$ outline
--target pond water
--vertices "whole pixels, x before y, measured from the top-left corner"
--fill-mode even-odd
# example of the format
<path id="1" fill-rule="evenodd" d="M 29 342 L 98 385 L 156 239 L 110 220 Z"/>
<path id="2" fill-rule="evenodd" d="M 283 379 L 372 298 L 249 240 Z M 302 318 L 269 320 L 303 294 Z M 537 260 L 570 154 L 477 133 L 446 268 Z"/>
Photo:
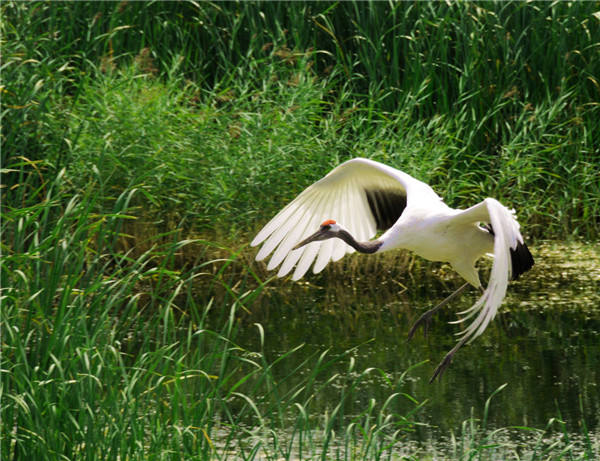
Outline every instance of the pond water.
<path id="1" fill-rule="evenodd" d="M 543 244 L 531 248 L 537 264 L 518 281 L 511 283 L 503 306 L 484 334 L 458 352 L 442 379 L 432 384 L 428 382 L 437 364 L 455 343 L 461 325 L 447 323 L 456 319 L 456 313 L 469 307 L 477 298 L 476 290 L 468 291 L 445 308 L 434 318 L 426 338 L 420 330 L 411 342 L 407 342 L 407 331 L 420 314 L 437 303 L 462 283 L 447 266 L 425 263 L 409 257 L 393 261 L 371 259 L 362 263 L 357 255 L 343 266 L 320 275 L 308 275 L 305 282 L 274 281 L 245 317 L 248 324 L 260 323 L 265 330 L 265 354 L 272 360 L 301 344 L 306 345 L 286 362 L 290 371 L 309 354 L 328 349 L 334 354 L 356 348 L 352 353 L 358 371 L 372 366 L 381 369 L 393 380 L 412 366 L 421 363 L 409 372 L 402 390 L 418 400 L 428 402 L 413 418 L 428 425 L 418 428 L 410 437 L 419 442 L 439 441 L 458 432 L 461 424 L 472 415 L 479 417 L 489 396 L 503 384 L 508 385 L 492 399 L 487 427 L 529 426 L 544 429 L 551 418 L 561 416 L 570 432 L 580 433 L 583 421 L 592 434 L 598 434 L 600 421 L 600 249 L 593 245 L 574 245 Z M 349 402 L 346 414 L 360 411 L 370 399 L 385 400 L 390 392 L 375 375 L 362 383 L 355 402 Z M 256 328 L 240 328 L 237 343 L 250 350 L 260 349 Z M 343 374 L 349 364 L 341 360 L 338 371 Z M 397 269 L 413 264 L 410 273 Z M 407 401 L 406 411 L 415 406 Z M 323 409 L 327 407 L 327 398 L 323 398 Z"/>

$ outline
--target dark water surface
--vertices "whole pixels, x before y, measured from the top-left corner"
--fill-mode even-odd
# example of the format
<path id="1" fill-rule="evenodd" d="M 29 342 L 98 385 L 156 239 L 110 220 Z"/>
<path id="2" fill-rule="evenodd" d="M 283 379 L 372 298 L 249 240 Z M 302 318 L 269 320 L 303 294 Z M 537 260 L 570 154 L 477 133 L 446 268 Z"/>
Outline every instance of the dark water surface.
<path id="1" fill-rule="evenodd" d="M 247 313 L 248 324 L 259 323 L 265 328 L 265 353 L 271 361 L 302 343 L 306 345 L 278 370 L 284 377 L 309 354 L 329 349 L 333 355 L 352 348 L 357 370 L 373 367 L 381 369 L 394 381 L 411 366 L 427 360 L 409 372 L 402 390 L 418 400 L 428 402 L 413 418 L 428 425 L 414 432 L 414 438 L 420 442 L 456 434 L 462 422 L 472 416 L 480 417 L 489 395 L 506 382 L 507 387 L 495 396 L 490 407 L 488 427 L 528 426 L 544 429 L 550 419 L 561 415 L 571 433 L 580 433 L 583 420 L 592 434 L 598 434 L 600 425 L 600 250 L 597 246 L 547 244 L 531 248 L 537 263 L 534 269 L 509 286 L 508 294 L 498 314 L 482 336 L 460 350 L 442 379 L 432 384 L 427 383 L 437 364 L 455 343 L 461 325 L 447 323 L 456 319 L 456 313 L 469 307 L 478 298 L 475 290 L 468 291 L 434 318 L 426 339 L 420 330 L 410 343 L 406 339 L 409 328 L 422 312 L 436 304 L 462 283 L 449 268 L 438 264 L 425 264 L 408 273 L 382 269 L 386 261 L 368 261 L 366 272 L 349 269 L 324 276 L 309 275 L 305 283 L 279 282 Z M 362 383 L 355 402 L 349 402 L 345 414 L 359 413 L 371 398 L 381 401 L 389 397 L 390 389 L 375 375 Z M 254 327 L 240 330 L 237 343 L 250 350 L 258 350 L 259 338 Z M 397 412 L 402 415 L 415 406 L 407 400 L 405 409 L 399 402 Z M 346 373 L 349 360 L 341 360 L 337 372 Z M 323 398 L 323 409 L 327 410 L 328 398 Z"/>

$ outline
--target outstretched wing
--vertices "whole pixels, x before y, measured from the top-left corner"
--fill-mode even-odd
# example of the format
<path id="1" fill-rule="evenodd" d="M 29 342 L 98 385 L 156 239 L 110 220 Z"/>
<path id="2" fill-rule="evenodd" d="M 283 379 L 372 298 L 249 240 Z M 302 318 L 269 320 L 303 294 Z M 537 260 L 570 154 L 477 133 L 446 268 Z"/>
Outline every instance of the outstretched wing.
<path id="1" fill-rule="evenodd" d="M 377 229 L 384 230 L 392 226 L 415 197 L 419 197 L 420 202 L 429 199 L 437 201 L 441 200 L 428 185 L 396 169 L 368 159 L 357 158 L 339 165 L 323 178 L 306 189 L 269 221 L 251 242 L 252 247 L 264 243 L 255 259 L 262 260 L 274 251 L 266 269 L 272 270 L 281 264 L 278 276 L 285 276 L 296 266 L 293 276 L 294 281 L 301 278 L 315 260 L 313 272 L 318 273 L 331 261 L 336 261 L 355 250 L 340 239 L 333 238 L 328 240 L 313 242 L 292 252 L 293 247 L 318 229 L 320 223 L 328 219 L 336 220 L 351 232 L 356 240 L 362 241 L 374 238 Z"/>
<path id="2" fill-rule="evenodd" d="M 487 223 L 486 229 L 494 236 L 494 260 L 489 280 L 488 285 L 480 299 L 469 309 L 458 314 L 465 316 L 457 322 L 462 322 L 477 315 L 470 325 L 459 334 L 470 341 L 480 335 L 495 316 L 506 292 L 509 279 L 515 279 L 524 272 L 530 269 L 534 265 L 533 257 L 524 243 L 514 211 L 505 207 L 496 200 L 491 198 L 487 198 L 480 203 L 459 213 L 453 218 L 453 222 L 474 223 Z"/>

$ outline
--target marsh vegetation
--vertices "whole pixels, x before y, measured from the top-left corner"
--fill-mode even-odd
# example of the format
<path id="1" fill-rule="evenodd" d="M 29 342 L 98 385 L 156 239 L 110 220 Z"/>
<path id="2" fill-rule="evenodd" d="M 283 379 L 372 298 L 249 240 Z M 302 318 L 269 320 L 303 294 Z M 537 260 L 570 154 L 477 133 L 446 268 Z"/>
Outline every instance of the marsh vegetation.
<path id="1" fill-rule="evenodd" d="M 600 18 L 597 2 L 496 3 L 150 2 L 2 2 L 2 14 L 2 318 L 1 454 L 3 459 L 510 459 L 593 459 L 600 452 L 598 379 L 600 181 L 600 83 Z M 453 207 L 466 207 L 490 195 L 515 208 L 538 263 L 529 277 L 512 285 L 499 319 L 473 347 L 466 348 L 440 385 L 425 386 L 431 367 L 454 340 L 451 308 L 438 318 L 428 338 L 405 345 L 406 326 L 422 311 L 459 282 L 449 268 L 400 253 L 390 257 L 350 258 L 299 284 L 273 279 L 254 258 L 246 243 L 266 220 L 297 193 L 340 162 L 359 155 L 389 163 L 431 184 Z M 342 281 L 341 273 L 352 273 L 352 286 Z M 466 294 L 456 307 L 470 303 Z"/>

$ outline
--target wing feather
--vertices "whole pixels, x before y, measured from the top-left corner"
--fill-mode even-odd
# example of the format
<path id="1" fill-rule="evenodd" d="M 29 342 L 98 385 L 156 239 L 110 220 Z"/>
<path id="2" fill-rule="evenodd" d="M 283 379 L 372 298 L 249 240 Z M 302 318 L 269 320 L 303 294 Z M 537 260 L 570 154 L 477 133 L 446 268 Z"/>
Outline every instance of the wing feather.
<path id="1" fill-rule="evenodd" d="M 302 203 L 314 195 L 314 191 L 309 188 L 302 192 L 298 197 L 285 207 L 273 218 L 263 228 L 256 236 L 251 243 L 251 246 L 256 246 L 262 242 L 291 217 L 294 212 L 300 207 Z"/>
<path id="2" fill-rule="evenodd" d="M 349 201 L 352 205 L 347 207 L 348 215 L 348 228 L 352 235 L 359 241 L 365 239 L 362 235 L 360 222 L 364 220 L 368 214 L 365 214 L 363 210 L 359 210 L 361 202 L 360 197 L 362 194 L 354 177 L 352 180 L 348 182 L 348 194 L 350 198 Z"/>
<path id="3" fill-rule="evenodd" d="M 318 253 L 321 247 L 322 243 L 320 240 L 309 244 L 298 250 L 304 252 L 298 263 L 292 277 L 293 280 L 298 280 L 307 272 Z M 329 205 L 328 198 L 331 196 L 328 194 L 324 194 L 309 219 L 304 234 L 299 241 L 307 237 L 316 230 L 324 219 L 325 211 Z"/>
<path id="4" fill-rule="evenodd" d="M 308 207 L 304 207 L 302 217 L 296 220 L 288 220 L 289 226 L 286 226 L 285 235 L 283 239 L 275 251 L 268 265 L 268 270 L 271 270 L 275 268 L 283 261 L 286 256 L 299 241 L 309 235 L 313 228 L 309 226 L 310 220 L 314 215 Z M 328 199 L 324 196 L 319 199 L 321 203 Z M 300 224 L 294 226 L 295 221 Z"/>
<path id="5" fill-rule="evenodd" d="M 376 226 L 376 222 L 375 218 L 372 213 L 365 213 L 364 219 L 359 219 L 360 231 L 360 235 L 359 240 L 367 240 L 373 238 L 376 234 L 377 229 Z M 370 208 L 368 202 L 366 192 L 359 195 L 360 206 L 358 208 L 361 210 L 369 210 Z"/>
<path id="6" fill-rule="evenodd" d="M 287 275 L 294 267 L 302 255 L 303 253 L 302 249 L 295 250 L 297 251 L 292 251 L 287 255 L 280 268 L 277 274 L 278 277 L 283 277 Z"/>
<path id="7" fill-rule="evenodd" d="M 313 273 L 317 274 L 323 270 L 326 266 L 330 260 L 332 255 L 335 241 L 335 239 L 329 239 L 323 242 L 315 263 L 313 267 Z"/>
<path id="8" fill-rule="evenodd" d="M 328 194 L 315 195 L 315 201 L 311 203 L 309 207 L 307 205 L 305 216 L 300 220 L 293 221 L 293 236 L 289 240 L 290 249 L 288 251 L 286 257 L 284 252 L 285 262 L 285 271 L 282 265 L 277 276 L 287 275 L 293 268 L 296 263 L 303 258 L 308 247 L 308 245 L 293 251 L 290 250 L 296 244 L 310 235 L 319 222 L 319 217 L 322 213 L 321 208 L 327 205 Z M 272 271 L 279 263 L 279 261 L 273 261 L 274 255 L 269 263 L 267 269 Z"/>
<path id="9" fill-rule="evenodd" d="M 313 273 L 319 273 L 325 268 L 329 261 L 333 258 L 334 254 L 339 253 L 343 256 L 345 253 L 345 248 L 346 244 L 342 240 L 334 238 L 335 239 L 329 239 L 323 242 L 313 269 Z M 331 204 L 339 203 L 343 203 L 345 192 L 346 194 L 346 189 L 338 188 L 331 193 Z M 342 215 L 337 215 L 331 214 L 329 219 L 333 219 L 342 222 Z"/>
<path id="10" fill-rule="evenodd" d="M 331 261 L 335 262 L 341 259 L 345 254 L 346 243 L 340 239 L 331 239 L 333 242 L 332 250 Z M 336 204 L 338 204 L 338 209 L 336 210 L 337 216 L 337 222 L 343 222 L 343 207 L 345 196 L 345 189 L 341 187 L 338 187 L 336 192 L 337 192 Z"/>
<path id="11" fill-rule="evenodd" d="M 513 210 L 509 210 L 493 198 L 486 198 L 485 200 L 453 217 L 454 222 L 470 223 L 477 224 L 483 221 L 492 225 L 494 239 L 494 259 L 488 285 L 483 294 L 474 305 L 458 314 L 464 316 L 457 322 L 463 322 L 468 319 L 475 317 L 469 326 L 458 334 L 470 341 L 482 334 L 496 314 L 505 296 L 508 284 L 512 274 L 511 250 L 516 249 L 518 245 L 523 245 L 523 238 L 520 232 L 520 227 Z M 530 263 L 533 265 L 533 258 Z"/>
<path id="12" fill-rule="evenodd" d="M 269 227 L 268 232 L 263 233 L 259 233 L 251 244 L 252 246 L 256 245 L 255 241 L 261 242 L 266 239 L 264 244 L 256 256 L 256 260 L 260 261 L 270 254 L 277 246 L 289 231 L 293 228 L 295 224 L 305 220 L 305 215 L 310 215 L 310 207 L 305 205 L 311 202 L 315 195 L 312 191 L 306 191 L 302 194 L 282 211 L 286 211 L 286 213 L 279 213 L 272 221 L 267 224 L 263 230 Z M 272 225 L 274 220 L 276 225 Z"/>
<path id="13" fill-rule="evenodd" d="M 343 185 L 342 195 L 343 199 L 341 200 L 340 209 L 340 215 L 339 222 L 343 224 L 347 227 L 349 224 L 349 205 L 351 202 L 351 197 L 349 194 L 349 185 L 350 187 L 349 181 Z M 340 260 L 346 253 L 354 252 L 354 249 L 348 246 L 346 243 L 339 239 L 335 239 L 338 240 L 336 247 L 336 251 L 334 251 L 333 260 L 336 261 Z M 352 233 L 352 229 L 348 229 L 351 233 Z"/>

